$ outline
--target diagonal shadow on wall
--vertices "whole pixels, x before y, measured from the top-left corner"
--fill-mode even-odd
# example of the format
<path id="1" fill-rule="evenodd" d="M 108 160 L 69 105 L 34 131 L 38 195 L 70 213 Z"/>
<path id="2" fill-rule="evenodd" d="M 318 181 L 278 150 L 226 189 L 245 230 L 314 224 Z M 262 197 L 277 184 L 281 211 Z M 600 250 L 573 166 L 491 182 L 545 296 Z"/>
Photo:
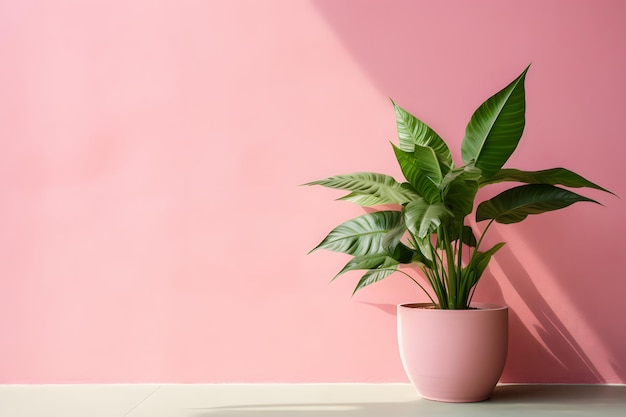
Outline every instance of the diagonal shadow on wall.
<path id="1" fill-rule="evenodd" d="M 498 279 L 506 279 L 531 313 L 523 318 L 514 309 L 510 309 L 510 330 L 509 353 L 503 378 L 503 382 L 602 383 L 607 382 L 588 355 L 563 323 L 534 283 L 525 267 L 509 248 L 504 247 L 492 261 L 497 263 L 504 273 Z M 487 274 L 480 283 L 481 297 L 507 304 L 506 303 L 498 282 L 491 274 Z M 537 374 L 537 369 L 541 370 L 541 375 Z"/>
<path id="2" fill-rule="evenodd" d="M 452 8 L 448 2 L 401 0 L 389 1 L 337 0 L 312 0 L 314 5 L 356 61 L 383 95 L 392 97 L 400 103 L 409 103 L 419 97 L 419 102 L 428 102 L 427 109 L 443 109 L 444 114 L 421 116 L 430 121 L 435 118 L 433 126 L 437 131 L 437 117 L 444 130 L 459 130 L 466 121 L 455 100 L 464 96 L 464 84 L 468 81 L 459 79 L 458 75 L 466 71 L 472 71 L 471 76 L 476 83 L 490 85 L 490 72 L 481 70 L 496 62 L 512 74 L 533 60 L 535 51 L 542 51 L 540 43 L 526 43 L 523 37 L 511 37 L 511 56 L 498 54 L 498 45 L 493 33 L 502 28 L 505 37 L 516 23 L 513 10 L 495 2 L 455 2 Z M 511 310 L 511 347 L 504 380 L 520 382 L 576 382 L 595 383 L 606 382 L 604 376 L 565 325 L 534 283 L 523 264 L 510 249 L 505 248 L 495 257 L 506 278 L 532 313 L 528 319 Z M 488 274 L 480 285 L 480 292 L 492 301 L 504 302 L 504 297 L 497 281 Z M 613 357 L 607 358 L 618 378 L 626 380 L 623 359 L 606 347 Z M 430 81 L 437 72 L 439 80 L 450 79 L 447 91 L 455 90 L 455 97 L 443 96 Z M 519 9 L 519 19 L 542 19 L 532 15 L 532 10 Z M 395 306 L 381 305 L 377 307 L 389 314 L 395 314 Z M 460 120 L 446 120 L 446 113 L 462 116 Z M 532 232 L 533 238 L 540 238 L 541 232 Z M 471 100 L 483 100 L 482 95 Z M 452 32 L 450 25 L 458 25 Z M 480 40 L 480 48 L 474 46 Z M 469 36 L 460 36 L 464 31 Z"/>

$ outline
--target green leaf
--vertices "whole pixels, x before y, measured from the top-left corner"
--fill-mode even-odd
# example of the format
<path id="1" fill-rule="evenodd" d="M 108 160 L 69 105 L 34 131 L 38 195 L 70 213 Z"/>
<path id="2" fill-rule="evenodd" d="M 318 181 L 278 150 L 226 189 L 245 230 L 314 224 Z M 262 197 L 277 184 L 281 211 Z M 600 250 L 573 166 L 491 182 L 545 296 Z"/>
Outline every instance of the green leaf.
<path id="1" fill-rule="evenodd" d="M 446 173 L 441 183 L 441 188 L 446 188 L 449 184 L 458 179 L 465 180 L 470 180 L 477 181 L 482 178 L 482 173 L 480 169 L 476 168 L 474 164 L 470 163 L 461 167 L 452 169 Z"/>
<path id="2" fill-rule="evenodd" d="M 411 262 L 415 263 L 421 267 L 425 267 L 431 270 L 434 266 L 432 260 L 432 255 L 429 251 L 427 257 L 426 253 L 426 249 L 424 246 L 426 242 L 421 240 L 422 243 L 413 251 L 413 256 Z"/>
<path id="3" fill-rule="evenodd" d="M 470 247 L 476 247 L 477 243 L 477 240 L 471 227 L 466 225 L 463 226 L 462 243 Z"/>
<path id="4" fill-rule="evenodd" d="M 587 187 L 603 191 L 614 194 L 608 190 L 594 183 L 571 171 L 564 168 L 555 168 L 537 171 L 524 171 L 516 169 L 502 169 L 493 176 L 488 179 L 480 179 L 480 186 L 495 183 L 507 181 L 512 182 L 519 182 L 531 184 L 539 184 L 562 185 L 568 187 L 576 188 Z"/>
<path id="5" fill-rule="evenodd" d="M 382 174 L 365 172 L 339 175 L 320 180 L 307 183 L 303 185 L 321 185 L 329 188 L 345 190 L 353 192 L 339 199 L 346 200 L 364 206 L 370 206 L 395 203 L 400 204 L 404 204 L 420 196 L 407 187 L 403 186 L 390 176 Z"/>
<path id="6" fill-rule="evenodd" d="M 433 249 L 431 241 L 430 235 L 428 235 L 423 238 L 419 238 L 415 240 L 416 250 L 416 257 L 423 263 L 432 269 L 433 267 L 433 252 L 432 254 Z M 423 259 L 419 258 L 420 254 Z"/>
<path id="7" fill-rule="evenodd" d="M 419 258 L 419 254 L 417 255 L 415 254 L 415 250 L 411 249 L 401 242 L 397 242 L 396 246 L 390 247 L 386 247 L 390 257 L 394 259 L 400 263 L 405 264 L 411 263 L 416 256 Z"/>
<path id="8" fill-rule="evenodd" d="M 462 243 L 470 247 L 476 247 L 477 241 L 471 226 L 463 225 Z M 457 225 L 452 225 L 455 227 L 450 227 L 449 234 L 449 238 L 451 242 L 453 242 L 459 239 L 459 233 Z"/>
<path id="9" fill-rule="evenodd" d="M 472 259 L 471 266 L 475 275 L 474 280 L 472 286 L 479 280 L 490 261 L 492 256 L 504 246 L 505 242 L 498 243 L 488 250 L 483 252 L 477 252 Z"/>
<path id="10" fill-rule="evenodd" d="M 354 218 L 339 225 L 330 232 L 319 245 L 314 248 L 311 252 L 321 249 L 344 253 L 355 256 L 362 256 L 376 254 L 382 254 L 386 252 L 382 245 L 383 239 L 387 233 L 397 227 L 401 220 L 402 214 L 400 211 L 381 211 L 370 213 Z"/>
<path id="11" fill-rule="evenodd" d="M 366 270 L 375 269 L 380 267 L 384 265 L 390 265 L 397 264 L 399 262 L 385 254 L 370 254 L 372 255 L 357 256 L 353 258 L 337 273 L 333 279 L 334 280 L 341 275 L 347 272 L 357 270 Z"/>
<path id="12" fill-rule="evenodd" d="M 395 111 L 400 149 L 406 152 L 413 153 L 415 149 L 415 145 L 426 146 L 433 148 L 441 164 L 448 167 L 453 167 L 453 162 L 449 148 L 440 136 L 428 126 L 392 101 Z"/>
<path id="13" fill-rule="evenodd" d="M 454 213 L 454 216 L 462 221 L 462 219 L 473 211 L 473 207 L 476 194 L 478 190 L 478 182 L 474 180 L 464 180 L 463 177 L 459 177 L 451 183 L 450 183 L 447 189 L 447 192 L 444 198 L 444 202 L 449 209 Z"/>
<path id="14" fill-rule="evenodd" d="M 525 126 L 525 94 L 524 85 L 525 77 L 529 66 L 515 80 L 503 89 L 485 101 L 473 114 L 467 126 L 461 149 L 463 162 L 467 164 L 474 161 L 476 166 L 481 169 L 484 177 L 488 178 L 497 173 L 514 151 L 518 144 Z"/>
<path id="15" fill-rule="evenodd" d="M 443 203 L 437 203 L 431 204 L 423 199 L 418 199 L 406 205 L 404 209 L 404 214 L 405 222 L 409 231 L 419 239 L 423 239 L 427 236 L 435 231 L 447 218 L 451 218 L 453 215 L 446 207 Z"/>
<path id="16" fill-rule="evenodd" d="M 442 182 L 444 173 L 442 172 L 442 168 L 438 160 L 434 149 L 428 146 L 415 145 L 415 149 L 414 153 L 419 168 L 428 179 L 439 188 Z M 449 169 L 448 167 L 444 167 L 446 173 Z"/>
<path id="17" fill-rule="evenodd" d="M 390 202 L 386 199 L 372 195 L 365 194 L 361 194 L 353 192 L 337 199 L 339 201 L 345 201 L 353 203 L 363 207 L 370 207 L 379 205 L 390 204 Z"/>
<path id="18" fill-rule="evenodd" d="M 353 295 L 358 291 L 363 288 L 367 286 L 377 282 L 385 278 L 390 275 L 397 270 L 398 263 L 391 258 L 387 258 L 386 262 L 377 269 L 370 270 L 364 274 L 358 283 L 354 291 L 353 290 Z"/>
<path id="19" fill-rule="evenodd" d="M 441 201 L 441 194 L 439 188 L 420 167 L 420 164 L 415 153 L 406 152 L 392 144 L 393 149 L 401 169 L 406 179 L 415 189 L 419 195 L 420 195 L 428 201 L 432 203 Z"/>
<path id="20" fill-rule="evenodd" d="M 505 191 L 487 201 L 480 203 L 476 212 L 476 220 L 479 221 L 493 219 L 497 222 L 507 224 L 519 222 L 523 220 L 530 214 L 538 214 L 563 208 L 577 202 L 587 201 L 599 204 L 593 200 L 564 189 L 550 185 L 544 184 L 530 184 L 513 188 Z"/>
<path id="21" fill-rule="evenodd" d="M 406 224 L 404 222 L 404 216 L 401 216 L 396 226 L 392 229 L 383 237 L 382 244 L 383 249 L 387 251 L 392 252 L 400 243 L 403 236 L 407 230 Z"/>
<path id="22" fill-rule="evenodd" d="M 472 257 L 468 265 L 460 271 L 463 280 L 463 284 L 461 288 L 462 298 L 465 304 L 469 303 L 471 299 L 470 295 L 472 287 L 476 285 L 482 276 L 490 262 L 492 256 L 504 246 L 504 242 L 495 244 L 491 249 L 484 252 L 476 252 Z"/>

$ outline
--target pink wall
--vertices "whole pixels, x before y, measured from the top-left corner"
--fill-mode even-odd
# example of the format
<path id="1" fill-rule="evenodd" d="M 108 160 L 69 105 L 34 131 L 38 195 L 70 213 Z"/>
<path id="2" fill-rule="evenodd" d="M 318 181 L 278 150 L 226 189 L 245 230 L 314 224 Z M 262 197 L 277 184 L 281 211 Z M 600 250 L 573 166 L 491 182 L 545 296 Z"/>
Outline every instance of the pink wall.
<path id="1" fill-rule="evenodd" d="M 330 252 L 304 256 L 331 227 L 361 210 L 332 200 L 340 195 L 329 190 L 297 187 L 300 183 L 338 173 L 365 170 L 398 173 L 388 141 L 396 136 L 389 96 L 418 115 L 457 146 L 473 108 L 533 62 L 527 81 L 528 121 L 524 140 L 511 165 L 530 170 L 564 165 L 626 197 L 623 175 L 626 53 L 626 3 L 619 1 L 366 1 L 358 0 L 278 1 L 0 1 L 0 193 L 0 383 L 147 382 L 405 381 L 396 346 L 394 304 L 425 298 L 399 275 L 349 297 L 357 277 L 352 274 L 328 286 L 328 280 L 346 259 Z M 607 207 L 582 204 L 517 225 L 496 228 L 490 238 L 507 240 L 480 289 L 479 298 L 511 305 L 511 348 L 504 380 L 522 382 L 626 382 L 626 345 L 623 258 L 626 252 L 624 200 L 589 192 Z"/>

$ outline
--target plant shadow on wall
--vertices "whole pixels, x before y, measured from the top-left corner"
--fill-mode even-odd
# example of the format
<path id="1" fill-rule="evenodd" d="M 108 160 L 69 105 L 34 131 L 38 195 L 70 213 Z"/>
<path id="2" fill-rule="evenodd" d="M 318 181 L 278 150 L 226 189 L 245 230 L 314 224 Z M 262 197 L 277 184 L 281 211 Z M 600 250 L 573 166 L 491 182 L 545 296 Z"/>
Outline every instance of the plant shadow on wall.
<path id="1" fill-rule="evenodd" d="M 551 307 L 549 303 L 533 283 L 527 270 L 510 248 L 504 247 L 492 261 L 503 271 L 497 279 L 490 273 L 485 274 L 482 285 L 477 291 L 479 300 L 484 298 L 496 303 L 507 304 L 497 280 L 507 280 L 521 299 L 526 300 L 534 322 L 529 324 L 527 319 L 523 321 L 513 308 L 509 313 L 510 339 L 507 363 L 502 376 L 502 382 L 516 382 L 603 383 L 607 382 L 586 353 Z M 533 373 L 528 374 L 530 357 L 534 366 L 544 370 L 547 375 L 571 375 L 571 379 L 563 378 L 558 381 L 538 381 Z M 395 317 L 397 304 L 358 301 L 359 304 L 368 305 Z M 615 360 L 611 365 L 617 375 L 625 375 Z M 498 236 L 497 231 L 492 231 L 493 235 Z"/>
<path id="2" fill-rule="evenodd" d="M 510 343 L 506 367 L 503 374 L 503 381 L 521 382 L 596 383 L 606 382 L 601 374 L 590 358 L 558 316 L 532 280 L 530 274 L 511 248 L 504 248 L 492 262 L 503 272 L 496 278 L 490 274 L 485 277 L 484 290 L 481 296 L 504 303 L 504 297 L 497 280 L 507 280 L 515 292 L 524 303 L 530 313 L 526 313 L 524 321 L 513 308 L 509 317 L 510 325 Z M 546 375 L 560 375 L 560 380 L 537 380 L 532 368 L 542 369 Z M 529 357 L 533 366 L 529 368 Z M 497 236 L 497 231 L 491 231 Z"/>
<path id="3" fill-rule="evenodd" d="M 391 145 L 404 178 L 401 182 L 386 174 L 363 172 L 336 175 L 303 185 L 319 185 L 348 192 L 340 200 L 378 209 L 347 221 L 334 228 L 313 250 L 324 249 L 353 256 L 334 278 L 350 271 L 365 271 L 353 292 L 373 284 L 397 272 L 409 278 L 427 295 L 431 303 L 409 303 L 398 305 L 398 337 L 401 359 L 409 378 L 423 398 L 440 401 L 461 402 L 481 401 L 488 398 L 504 370 L 508 340 L 508 307 L 473 302 L 475 290 L 493 255 L 502 249 L 505 243 L 488 243 L 484 240 L 490 227 L 496 224 L 508 225 L 522 222 L 530 216 L 562 209 L 579 202 L 598 202 L 566 188 L 588 188 L 611 193 L 602 187 L 565 168 L 553 168 L 534 172 L 504 167 L 522 137 L 526 121 L 525 81 L 529 66 L 519 76 L 480 105 L 471 116 L 461 146 L 461 164 L 456 164 L 447 143 L 426 124 L 393 102 L 399 142 Z M 563 362 L 546 341 L 546 334 L 560 334 L 570 356 L 577 358 L 596 377 L 591 381 L 582 381 L 575 375 L 572 382 L 600 382 L 601 375 L 544 299 L 537 318 L 545 332 L 538 335 L 555 360 Z M 479 191 L 501 183 L 521 183 L 477 204 Z M 403 269 L 401 265 L 419 267 L 423 281 Z M 536 382 L 517 373 L 513 381 Z M 540 292 L 535 288 L 531 295 L 542 301 Z M 521 263 L 514 257 L 516 269 L 523 269 Z M 537 366 L 534 357 L 523 360 Z M 567 366 L 561 375 L 571 375 Z M 471 226 L 470 217 L 474 217 L 477 225 Z M 444 310 L 466 310 L 461 313 Z"/>
<path id="4" fill-rule="evenodd" d="M 529 324 L 527 319 L 523 321 L 513 308 L 509 313 L 510 339 L 507 363 L 502 376 L 502 381 L 538 383 L 544 382 L 559 383 L 603 383 L 607 382 L 586 353 L 554 311 L 538 289 L 533 283 L 527 270 L 510 249 L 505 247 L 493 261 L 503 272 L 497 279 L 489 273 L 485 274 L 482 285 L 477 291 L 479 299 L 485 298 L 497 303 L 507 304 L 497 280 L 506 279 L 522 300 L 531 300 L 526 303 L 532 314 L 533 323 Z M 397 304 L 356 301 L 361 304 L 373 307 L 391 316 L 396 316 Z M 558 381 L 539 381 L 531 370 L 538 367 L 550 375 L 571 375 L 571 379 L 563 378 Z M 616 358 L 611 364 L 616 375 L 625 375 Z M 529 367 L 529 358 L 532 358 L 533 368 Z M 497 231 L 492 234 L 497 236 Z"/>
<path id="5" fill-rule="evenodd" d="M 561 379 L 571 372 L 572 380 L 563 382 L 605 382 L 603 375 L 562 321 L 538 288 L 531 280 L 532 271 L 526 270 L 511 248 L 505 248 L 494 258 L 503 273 L 497 279 L 510 281 L 511 286 L 525 302 L 527 309 L 532 314 L 525 314 L 521 317 L 513 311 L 511 318 L 511 343 L 509 375 L 531 382 L 540 382 L 535 379 L 537 370 L 541 369 L 540 375 L 557 375 Z M 393 9 L 382 4 L 368 3 L 360 7 L 356 1 L 337 2 L 318 0 L 314 3 L 377 86 L 385 95 L 403 89 L 402 83 L 422 72 L 419 60 L 407 60 L 406 55 L 400 55 L 398 39 L 415 38 L 416 31 L 412 15 L 405 10 L 411 3 L 400 0 Z M 445 47 L 436 48 L 431 41 L 419 46 L 424 56 L 432 56 L 437 60 L 452 58 L 442 55 Z M 504 299 L 498 281 L 490 278 L 480 286 L 500 294 L 494 300 Z M 626 376 L 618 357 L 608 358 L 616 375 L 623 380 Z M 390 314 L 395 312 L 395 306 L 368 303 Z M 531 234 L 530 238 L 540 238 L 541 232 Z M 528 368 L 529 358 L 534 365 Z M 565 284 L 563 291 L 571 291 Z M 610 352 L 614 357 L 618 352 Z M 604 335 L 598 334 L 598 340 Z"/>
<path id="6" fill-rule="evenodd" d="M 525 127 L 525 82 L 528 66 L 516 79 L 481 104 L 471 116 L 461 146 L 462 164 L 457 165 L 446 142 L 426 124 L 393 102 L 397 122 L 398 146 L 391 144 L 404 178 L 401 182 L 386 174 L 363 172 L 336 175 L 304 184 L 309 186 L 318 185 L 347 192 L 340 200 L 378 209 L 347 221 L 334 228 L 312 251 L 324 249 L 353 256 L 334 278 L 350 271 L 366 271 L 356 286 L 354 292 L 379 281 L 398 271 L 413 281 L 428 297 L 436 309 L 463 310 L 470 309 L 476 286 L 494 254 L 504 246 L 504 242 L 487 245 L 484 239 L 493 224 L 514 224 L 526 220 L 529 216 L 562 209 L 578 202 L 599 202 L 571 191 L 566 188 L 589 188 L 611 193 L 602 187 L 565 168 L 555 168 L 531 171 L 503 167 L 517 147 Z M 521 183 L 477 204 L 478 190 L 498 183 Z M 417 266 L 428 283 L 424 286 L 410 274 L 398 267 L 402 265 Z M 466 220 L 471 214 L 483 227 L 471 227 Z"/>

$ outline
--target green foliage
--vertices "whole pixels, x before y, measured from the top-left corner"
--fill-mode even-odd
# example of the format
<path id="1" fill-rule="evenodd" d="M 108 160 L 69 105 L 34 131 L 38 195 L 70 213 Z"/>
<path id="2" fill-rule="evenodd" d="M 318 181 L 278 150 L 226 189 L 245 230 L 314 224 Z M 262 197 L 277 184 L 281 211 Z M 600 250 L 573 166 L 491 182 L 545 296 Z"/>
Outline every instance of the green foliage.
<path id="1" fill-rule="evenodd" d="M 392 101 L 396 118 L 399 143 L 391 146 L 406 181 L 400 183 L 388 175 L 373 173 L 358 173 L 334 176 L 304 185 L 318 185 L 350 192 L 339 199 L 365 206 L 396 204 L 399 210 L 376 211 L 354 218 L 334 228 L 314 250 L 323 249 L 345 253 L 353 257 L 333 279 L 348 271 L 366 271 L 356 286 L 355 291 L 379 281 L 397 271 L 409 276 L 441 309 L 469 309 L 474 290 L 492 257 L 505 243 L 498 243 L 483 252 L 480 247 L 487 231 L 493 222 L 505 224 L 521 222 L 529 215 L 561 209 L 577 202 L 598 202 L 558 186 L 576 188 L 587 187 L 605 192 L 609 191 L 564 168 L 556 168 L 539 171 L 526 171 L 502 168 L 518 145 L 525 127 L 525 95 L 524 84 L 528 66 L 515 80 L 481 104 L 470 119 L 461 146 L 463 166 L 455 167 L 448 146 L 435 131 Z M 474 208 L 478 189 L 499 182 L 524 183 L 504 191 Z M 429 291 L 399 267 L 402 263 L 419 266 L 428 283 Z M 465 219 L 474 212 L 477 222 L 488 221 L 487 225 L 476 235 Z"/>

